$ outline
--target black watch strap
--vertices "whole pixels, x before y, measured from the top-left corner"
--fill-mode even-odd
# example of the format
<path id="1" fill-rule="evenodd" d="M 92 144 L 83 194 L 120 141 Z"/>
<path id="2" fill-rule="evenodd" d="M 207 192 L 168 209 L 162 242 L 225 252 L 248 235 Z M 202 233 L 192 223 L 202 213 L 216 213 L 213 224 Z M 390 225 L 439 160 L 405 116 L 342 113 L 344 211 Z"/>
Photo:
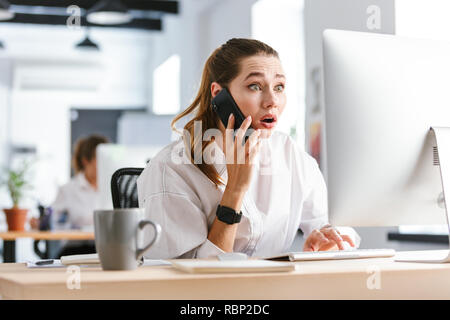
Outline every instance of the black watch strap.
<path id="1" fill-rule="evenodd" d="M 234 209 L 224 206 L 218 205 L 216 213 L 216 215 L 219 220 L 228 224 L 232 224 L 239 223 L 241 220 L 242 216 L 242 212 L 237 213 Z"/>

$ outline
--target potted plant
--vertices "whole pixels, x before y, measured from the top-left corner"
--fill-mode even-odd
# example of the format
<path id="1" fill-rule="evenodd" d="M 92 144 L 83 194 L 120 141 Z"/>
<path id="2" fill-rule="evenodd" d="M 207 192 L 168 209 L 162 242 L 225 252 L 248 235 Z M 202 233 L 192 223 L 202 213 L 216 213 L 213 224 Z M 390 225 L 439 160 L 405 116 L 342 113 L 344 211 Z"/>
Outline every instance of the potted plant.
<path id="1" fill-rule="evenodd" d="M 24 231 L 27 218 L 28 209 L 21 208 L 19 206 L 24 195 L 24 190 L 31 186 L 26 179 L 26 175 L 29 167 L 25 162 L 20 168 L 16 170 L 12 169 L 6 169 L 6 180 L 2 182 L 7 188 L 11 199 L 13 204 L 12 208 L 8 209 L 2 209 L 5 213 L 9 231 Z"/>

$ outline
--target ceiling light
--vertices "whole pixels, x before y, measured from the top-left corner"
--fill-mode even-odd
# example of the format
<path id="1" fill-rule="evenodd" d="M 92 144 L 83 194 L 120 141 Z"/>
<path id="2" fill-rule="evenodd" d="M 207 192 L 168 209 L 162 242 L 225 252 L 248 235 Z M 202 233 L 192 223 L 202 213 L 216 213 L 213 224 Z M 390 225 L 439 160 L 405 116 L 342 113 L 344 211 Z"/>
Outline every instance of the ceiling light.
<path id="1" fill-rule="evenodd" d="M 128 12 L 128 8 L 119 0 L 101 0 L 96 4 L 92 8 L 88 10 L 87 15 L 87 21 L 94 24 L 107 25 L 111 25 L 124 24 L 129 23 L 133 19 L 132 15 Z"/>
<path id="2" fill-rule="evenodd" d="M 98 45 L 89 39 L 89 32 L 87 29 L 85 38 L 75 46 L 77 49 L 88 50 L 98 51 L 100 50 Z"/>
<path id="3" fill-rule="evenodd" d="M 11 11 L 9 10 L 10 4 L 8 1 L 4 0 L 0 0 L 0 21 L 13 19 L 15 14 Z"/>

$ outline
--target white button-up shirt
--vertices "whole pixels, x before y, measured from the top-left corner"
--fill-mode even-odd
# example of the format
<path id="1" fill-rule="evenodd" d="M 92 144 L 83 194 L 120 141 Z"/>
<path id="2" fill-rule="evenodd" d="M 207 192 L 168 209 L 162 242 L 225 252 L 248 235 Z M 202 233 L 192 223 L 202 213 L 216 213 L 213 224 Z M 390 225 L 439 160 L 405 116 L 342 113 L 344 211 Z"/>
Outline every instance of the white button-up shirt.
<path id="1" fill-rule="evenodd" d="M 66 212 L 68 213 L 68 222 L 71 228 L 78 229 L 86 229 L 93 228 L 93 211 L 98 208 L 100 200 L 99 192 L 92 187 L 86 179 L 83 173 L 78 173 L 67 183 L 59 188 L 57 196 L 52 206 L 54 214 L 54 224 L 58 218 L 59 219 L 61 213 Z"/>
<path id="2" fill-rule="evenodd" d="M 248 255 L 261 257 L 278 254 L 288 251 L 292 244 L 299 228 L 308 236 L 314 229 L 318 229 L 328 223 L 326 184 L 315 160 L 305 152 L 301 150 L 289 136 L 275 131 L 270 138 L 262 140 L 259 154 L 255 162 L 250 186 L 244 197 L 241 210 L 243 215 L 237 229 L 234 245 L 234 252 L 242 252 Z M 162 226 L 162 232 L 159 242 L 152 247 L 147 254 L 147 258 L 197 258 L 214 256 L 224 252 L 206 238 L 216 215 L 216 209 L 222 198 L 225 186 L 216 187 L 201 171 L 188 160 L 182 138 L 160 151 L 145 169 L 137 181 L 140 207 L 145 208 L 146 217 Z M 225 157 L 218 144 L 214 141 L 204 154 L 204 161 L 214 165 L 226 184 L 227 176 Z M 360 239 L 353 230 L 350 234 L 358 246 Z"/>

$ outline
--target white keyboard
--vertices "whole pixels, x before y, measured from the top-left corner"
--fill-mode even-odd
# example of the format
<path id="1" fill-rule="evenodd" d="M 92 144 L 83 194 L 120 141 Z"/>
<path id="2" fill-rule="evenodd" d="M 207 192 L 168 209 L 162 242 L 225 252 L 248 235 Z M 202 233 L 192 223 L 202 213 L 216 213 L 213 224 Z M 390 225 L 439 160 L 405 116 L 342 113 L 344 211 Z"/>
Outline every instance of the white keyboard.
<path id="1" fill-rule="evenodd" d="M 398 262 L 406 262 L 439 263 L 446 263 L 450 262 L 450 250 L 426 250 L 424 251 L 407 251 L 397 252 L 395 256 L 394 260 Z"/>
<path id="2" fill-rule="evenodd" d="M 395 256 L 396 253 L 394 249 L 359 249 L 355 250 L 326 251 L 310 252 L 291 252 L 280 255 L 264 258 L 270 260 L 278 260 L 301 261 L 328 260 L 356 259 L 372 258 L 391 257 Z"/>

